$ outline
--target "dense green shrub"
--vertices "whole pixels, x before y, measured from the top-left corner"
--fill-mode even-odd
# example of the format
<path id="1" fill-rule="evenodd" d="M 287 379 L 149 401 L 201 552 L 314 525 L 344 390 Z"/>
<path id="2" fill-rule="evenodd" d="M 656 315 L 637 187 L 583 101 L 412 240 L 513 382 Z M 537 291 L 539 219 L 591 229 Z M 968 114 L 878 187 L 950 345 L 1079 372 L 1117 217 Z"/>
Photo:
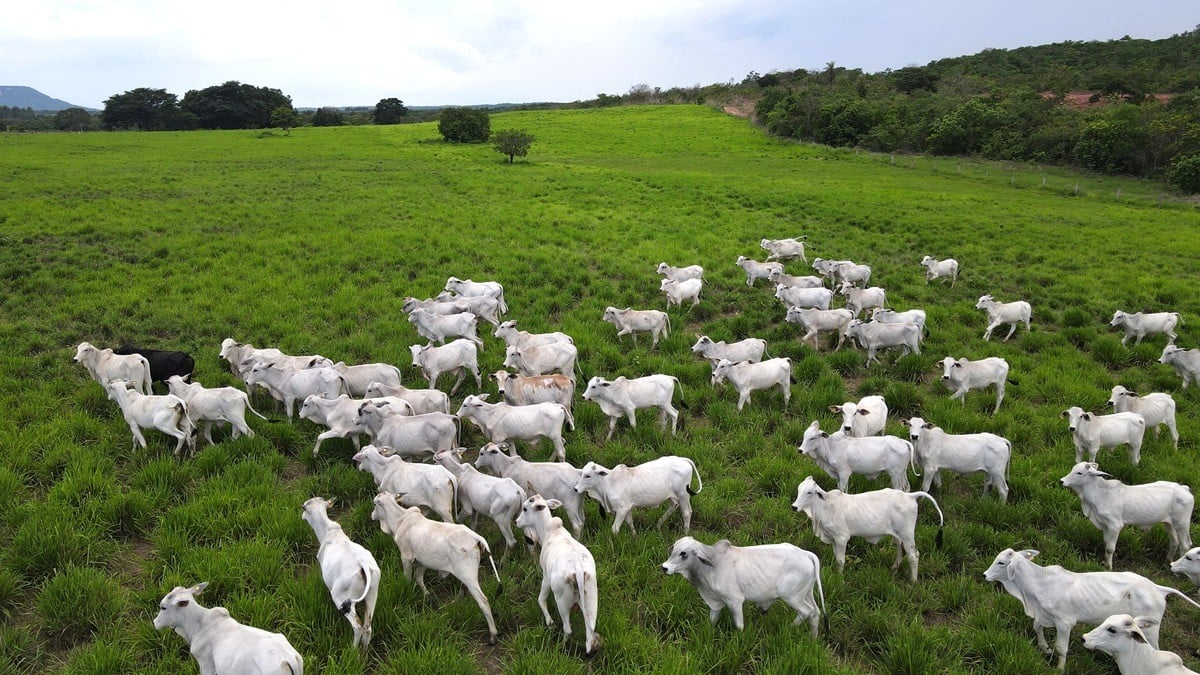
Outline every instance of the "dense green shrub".
<path id="1" fill-rule="evenodd" d="M 438 120 L 438 130 L 445 140 L 449 141 L 466 143 L 487 141 L 490 135 L 490 118 L 486 110 L 472 108 L 450 107 L 443 110 Z"/>
<path id="2" fill-rule="evenodd" d="M 1187 193 L 1195 193 L 1200 192 L 1200 155 L 1193 155 L 1181 158 L 1175 161 L 1168 173 L 1168 181 L 1176 188 Z"/>

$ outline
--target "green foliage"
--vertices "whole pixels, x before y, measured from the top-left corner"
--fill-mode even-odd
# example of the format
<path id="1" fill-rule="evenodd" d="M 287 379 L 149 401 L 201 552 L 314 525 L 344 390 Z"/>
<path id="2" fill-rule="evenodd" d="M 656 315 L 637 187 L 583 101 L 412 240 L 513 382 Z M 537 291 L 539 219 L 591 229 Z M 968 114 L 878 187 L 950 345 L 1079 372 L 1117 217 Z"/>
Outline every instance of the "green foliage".
<path id="1" fill-rule="evenodd" d="M 345 117 L 343 113 L 340 109 L 329 107 L 322 107 L 315 111 L 311 118 L 311 124 L 315 127 L 341 126 L 345 124 Z"/>
<path id="2" fill-rule="evenodd" d="M 1192 155 L 1176 159 L 1169 172 L 1168 179 L 1174 187 L 1185 193 L 1200 193 L 1200 155 Z"/>
<path id="3" fill-rule="evenodd" d="M 494 146 L 497 151 L 509 157 L 509 163 L 513 162 L 515 156 L 527 156 L 530 147 L 535 139 L 533 135 L 523 130 L 504 130 L 496 133 L 493 137 Z"/>
<path id="4" fill-rule="evenodd" d="M 179 105 L 177 96 L 168 92 L 164 89 L 138 88 L 123 93 L 114 95 L 104 101 L 104 108 L 100 115 L 104 128 L 109 130 L 120 129 L 151 131 L 185 129 L 195 126 L 195 120 L 183 112 Z"/>
<path id="5" fill-rule="evenodd" d="M 381 99 L 376 105 L 373 114 L 373 120 L 375 124 L 381 125 L 398 124 L 408 115 L 408 110 L 400 99 L 392 97 Z"/>
<path id="6" fill-rule="evenodd" d="M 43 621 L 43 628 L 51 634 L 70 642 L 75 642 L 86 639 L 96 632 L 115 624 L 122 614 L 126 603 L 126 593 L 116 581 L 101 571 L 83 567 L 68 566 L 46 582 L 37 598 L 37 606 Z"/>
<path id="7" fill-rule="evenodd" d="M 490 118 L 486 110 L 480 109 L 460 107 L 448 107 L 441 112 L 438 123 L 438 131 L 442 136 L 444 140 L 463 143 L 482 142 L 488 140 L 490 133 Z"/>
<path id="8" fill-rule="evenodd" d="M 291 99 L 277 89 L 253 86 L 229 80 L 223 84 L 186 92 L 180 104 L 181 109 L 195 117 L 200 128 L 209 129 L 256 129 L 282 125 L 273 123 L 273 110 L 291 107 Z"/>
<path id="9" fill-rule="evenodd" d="M 54 124 L 57 129 L 61 131 L 87 131 L 99 129 L 99 123 L 97 118 L 87 111 L 80 108 L 70 108 L 56 112 L 54 116 Z"/>
<path id="10" fill-rule="evenodd" d="M 291 128 L 299 124 L 300 119 L 294 108 L 290 104 L 278 106 L 271 111 L 270 122 L 269 126 L 280 128 L 286 133 L 290 132 Z"/>

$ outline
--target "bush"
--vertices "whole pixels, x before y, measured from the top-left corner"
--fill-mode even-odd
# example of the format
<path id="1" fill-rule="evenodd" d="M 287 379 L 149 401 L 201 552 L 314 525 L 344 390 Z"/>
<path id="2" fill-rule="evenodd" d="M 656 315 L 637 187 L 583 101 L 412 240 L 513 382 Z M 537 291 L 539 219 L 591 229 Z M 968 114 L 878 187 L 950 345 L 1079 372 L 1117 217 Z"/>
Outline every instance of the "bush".
<path id="1" fill-rule="evenodd" d="M 39 594 L 37 603 L 47 631 L 71 642 L 86 639 L 99 630 L 116 622 L 122 613 L 126 603 L 126 593 L 117 582 L 99 570 L 71 565 L 48 581 Z"/>
<path id="2" fill-rule="evenodd" d="M 1200 155 L 1192 155 L 1177 159 L 1168 172 L 1168 180 L 1172 186 L 1186 193 L 1200 193 Z"/>
<path id="3" fill-rule="evenodd" d="M 312 117 L 311 123 L 313 127 L 336 126 L 340 126 L 345 124 L 345 119 L 342 111 L 336 108 L 322 107 L 315 112 Z"/>
<path id="4" fill-rule="evenodd" d="M 515 156 L 527 156 L 529 148 L 535 139 L 533 135 L 523 130 L 504 130 L 497 133 L 493 139 L 495 150 L 509 157 L 509 163 L 513 162 Z"/>
<path id="5" fill-rule="evenodd" d="M 466 143 L 487 141 L 490 135 L 490 118 L 487 112 L 481 109 L 451 107 L 443 110 L 439 118 L 438 129 L 445 140 L 449 141 Z"/>

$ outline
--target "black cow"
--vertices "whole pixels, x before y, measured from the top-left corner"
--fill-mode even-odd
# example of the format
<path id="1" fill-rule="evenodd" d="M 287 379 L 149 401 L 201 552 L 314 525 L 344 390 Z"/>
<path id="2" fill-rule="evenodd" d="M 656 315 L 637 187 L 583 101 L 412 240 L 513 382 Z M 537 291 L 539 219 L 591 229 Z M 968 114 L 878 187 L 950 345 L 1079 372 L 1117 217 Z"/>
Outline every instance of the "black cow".
<path id="1" fill-rule="evenodd" d="M 193 357 L 186 353 L 177 351 L 168 351 L 138 348 L 126 345 L 114 350 L 114 353 L 122 355 L 139 354 L 145 357 L 149 362 L 152 381 L 165 382 L 170 376 L 179 375 L 186 379 L 193 372 L 195 365 Z"/>

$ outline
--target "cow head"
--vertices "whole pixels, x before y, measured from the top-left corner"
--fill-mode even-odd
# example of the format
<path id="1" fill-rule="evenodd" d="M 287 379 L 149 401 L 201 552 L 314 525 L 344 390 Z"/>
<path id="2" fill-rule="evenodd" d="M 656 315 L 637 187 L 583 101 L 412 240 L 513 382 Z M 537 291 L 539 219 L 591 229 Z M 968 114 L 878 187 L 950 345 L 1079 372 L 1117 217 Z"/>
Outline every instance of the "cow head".
<path id="1" fill-rule="evenodd" d="M 819 427 L 819 423 L 815 421 L 805 430 L 802 441 L 797 450 L 802 453 L 811 455 L 817 448 L 822 439 L 828 438 L 828 434 L 822 431 Z"/>
<path id="2" fill-rule="evenodd" d="M 984 295 L 980 297 L 975 306 L 975 308 L 983 309 L 987 309 L 995 304 L 994 300 L 991 295 Z"/>
<path id="3" fill-rule="evenodd" d="M 586 388 L 583 394 L 583 399 L 590 401 L 595 400 L 597 396 L 602 396 L 604 391 L 610 388 L 613 383 L 599 376 L 595 376 L 590 379 Z"/>
<path id="4" fill-rule="evenodd" d="M 1168 344 L 1164 349 L 1160 357 L 1159 362 L 1165 364 L 1170 363 L 1176 359 L 1176 355 L 1183 352 L 1184 350 L 1172 344 Z"/>
<path id="5" fill-rule="evenodd" d="M 1158 625 L 1159 622 L 1151 617 L 1141 616 L 1135 618 L 1128 614 L 1115 614 L 1108 617 L 1101 625 L 1082 636 L 1084 646 L 1089 649 L 1096 650 L 1115 656 L 1130 649 L 1130 642 L 1150 645 L 1142 630 Z"/>
<path id="6" fill-rule="evenodd" d="M 793 510 L 797 512 L 808 512 L 815 500 L 819 500 L 824 501 L 827 493 L 821 489 L 812 476 L 809 476 L 797 486 L 797 498 L 792 504 Z"/>
<path id="7" fill-rule="evenodd" d="M 1137 397 L 1137 394 L 1128 390 L 1119 384 L 1113 387 L 1108 403 L 1107 404 L 1115 408 L 1122 399 L 1129 396 Z"/>
<path id="8" fill-rule="evenodd" d="M 714 386 L 724 381 L 727 377 L 730 371 L 735 364 L 727 359 L 721 359 L 714 365 L 710 383 Z"/>
<path id="9" fill-rule="evenodd" d="M 1014 568 L 1025 561 L 1031 560 L 1038 555 L 1039 551 L 1033 550 L 1014 551 L 1016 550 L 1009 548 L 998 554 L 994 561 L 984 573 L 984 578 L 988 581 L 1012 581 L 1015 577 Z"/>
<path id="10" fill-rule="evenodd" d="M 962 364 L 957 360 L 950 356 L 947 356 L 939 362 L 939 363 L 943 370 L 941 378 L 942 381 L 948 381 L 952 379 L 954 369 L 962 367 Z"/>
<path id="11" fill-rule="evenodd" d="M 1126 319 L 1129 315 L 1125 312 L 1120 310 L 1116 310 L 1110 322 L 1110 326 L 1118 326 L 1124 324 Z"/>
<path id="12" fill-rule="evenodd" d="M 493 336 L 500 338 L 508 334 L 512 334 L 517 328 L 517 324 L 516 320 L 508 320 L 499 324 L 493 332 Z"/>
<path id="13" fill-rule="evenodd" d="M 599 488 L 604 478 L 610 475 L 610 470 L 594 462 L 588 462 L 580 471 L 579 477 L 574 487 L 575 493 L 582 494 L 591 489 Z"/>
<path id="14" fill-rule="evenodd" d="M 1090 421 L 1093 416 L 1091 413 L 1083 411 L 1079 406 L 1074 406 L 1061 412 L 1059 416 L 1069 420 L 1068 427 L 1070 431 L 1075 432 L 1081 420 Z"/>
<path id="15" fill-rule="evenodd" d="M 160 630 L 167 627 L 175 627 L 178 633 L 180 627 L 183 623 L 183 614 L 191 611 L 191 607 L 195 602 L 195 597 L 201 594 L 208 585 L 208 582 L 202 582 L 190 588 L 176 587 L 162 598 L 159 604 L 160 611 L 152 622 L 156 630 Z"/>
<path id="16" fill-rule="evenodd" d="M 530 528 L 535 528 L 539 525 L 544 525 L 551 517 L 551 511 L 562 506 L 561 501 L 554 499 L 545 499 L 541 495 L 535 494 L 528 498 L 522 503 L 521 510 L 515 522 L 516 526 L 523 529 Z"/>
<path id="17" fill-rule="evenodd" d="M 709 567 L 714 567 L 708 548 L 690 536 L 686 536 L 679 539 L 670 547 L 668 559 L 660 566 L 666 575 L 680 574 L 688 577 L 697 565 L 703 565 Z"/>
<path id="18" fill-rule="evenodd" d="M 707 350 L 708 347 L 715 343 L 707 336 L 703 335 L 697 335 L 697 341 L 692 348 L 692 352 L 698 354 L 702 353 Z"/>
<path id="19" fill-rule="evenodd" d="M 919 439 L 922 430 L 934 429 L 934 425 L 926 421 L 919 417 L 913 417 L 905 420 L 900 420 L 900 423 L 909 428 L 910 440 L 915 441 Z"/>
<path id="20" fill-rule="evenodd" d="M 1072 488 L 1088 484 L 1097 479 L 1111 476 L 1109 474 L 1100 470 L 1098 464 L 1094 462 L 1078 462 L 1071 471 L 1060 479 L 1061 486 Z"/>
<path id="21" fill-rule="evenodd" d="M 1194 584 L 1200 585 L 1200 547 L 1196 547 L 1191 549 L 1179 559 L 1171 563 L 1170 570 L 1174 573 L 1183 575 L 1190 579 Z"/>

